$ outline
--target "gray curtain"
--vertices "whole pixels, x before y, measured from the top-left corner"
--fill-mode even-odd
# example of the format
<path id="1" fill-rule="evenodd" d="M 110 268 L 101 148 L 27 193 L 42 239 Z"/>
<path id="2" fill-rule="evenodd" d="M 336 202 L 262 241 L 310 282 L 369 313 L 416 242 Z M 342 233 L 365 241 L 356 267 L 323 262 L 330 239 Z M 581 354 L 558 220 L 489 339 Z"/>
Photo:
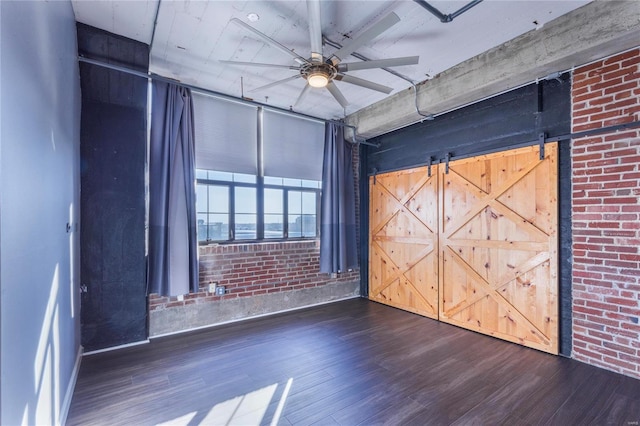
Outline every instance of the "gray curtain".
<path id="1" fill-rule="evenodd" d="M 358 265 L 356 239 L 355 200 L 354 175 L 352 161 L 352 146 L 344 140 L 344 128 L 333 123 L 325 123 L 325 140 L 322 182 L 320 253 L 320 272 L 329 273 L 344 272 Z"/>
<path id="2" fill-rule="evenodd" d="M 153 82 L 149 174 L 149 204 L 148 293 L 155 293 L 165 296 L 174 296 L 198 291 L 198 274 L 195 196 L 195 150 L 193 116 L 193 105 L 190 90 L 173 84 L 157 82 Z"/>

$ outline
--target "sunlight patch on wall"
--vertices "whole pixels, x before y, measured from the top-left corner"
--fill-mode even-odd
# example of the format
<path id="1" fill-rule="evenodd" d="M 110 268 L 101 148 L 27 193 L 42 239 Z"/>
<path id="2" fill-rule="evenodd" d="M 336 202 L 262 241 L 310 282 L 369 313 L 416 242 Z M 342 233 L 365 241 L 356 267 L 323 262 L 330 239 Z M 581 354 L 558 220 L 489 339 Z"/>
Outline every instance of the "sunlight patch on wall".
<path id="1" fill-rule="evenodd" d="M 52 424 L 58 422 L 60 415 L 60 393 L 58 388 L 60 381 L 60 372 L 54 367 L 59 362 L 60 354 L 59 315 L 58 308 L 59 264 L 56 264 L 52 280 L 50 293 L 46 308 L 34 363 L 34 391 L 37 398 L 37 404 L 32 419 L 28 419 L 28 423 L 45 424 Z"/>

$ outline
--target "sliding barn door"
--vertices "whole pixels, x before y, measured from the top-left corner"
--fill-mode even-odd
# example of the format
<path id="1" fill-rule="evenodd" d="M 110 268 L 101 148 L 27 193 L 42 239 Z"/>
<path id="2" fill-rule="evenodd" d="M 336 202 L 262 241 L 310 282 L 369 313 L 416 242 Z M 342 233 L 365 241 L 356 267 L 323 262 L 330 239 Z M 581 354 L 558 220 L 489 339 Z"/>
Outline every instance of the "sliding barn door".
<path id="1" fill-rule="evenodd" d="M 557 258 L 557 143 L 545 145 L 544 160 L 540 159 L 538 147 L 530 147 L 451 162 L 447 173 L 445 165 L 440 165 L 440 182 L 439 255 L 440 269 L 439 294 L 439 317 L 442 321 L 555 354 L 558 354 Z"/>
<path id="2" fill-rule="evenodd" d="M 388 173 L 370 178 L 370 222 L 369 299 L 432 318 L 437 318 L 438 311 L 437 210 L 437 175 L 435 167 L 433 175 L 429 176 L 426 166 L 414 169 Z"/>

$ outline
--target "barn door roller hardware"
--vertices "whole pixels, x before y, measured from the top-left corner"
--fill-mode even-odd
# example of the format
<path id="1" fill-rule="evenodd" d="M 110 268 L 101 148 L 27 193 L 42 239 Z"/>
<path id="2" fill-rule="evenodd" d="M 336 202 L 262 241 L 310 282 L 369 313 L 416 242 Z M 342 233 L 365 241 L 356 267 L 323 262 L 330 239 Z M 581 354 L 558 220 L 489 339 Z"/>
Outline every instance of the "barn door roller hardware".
<path id="1" fill-rule="evenodd" d="M 444 14 L 436 8 L 424 0 L 413 0 L 418 4 L 438 18 L 442 23 L 448 23 L 452 21 L 458 16 L 475 6 L 483 0 L 474 0 L 470 2 L 458 10 L 451 14 Z"/>
<path id="2" fill-rule="evenodd" d="M 377 167 L 376 169 L 375 167 L 373 170 L 373 184 L 376 185 L 376 178 L 378 171 Z"/>
<path id="3" fill-rule="evenodd" d="M 433 157 L 429 155 L 427 163 L 428 167 L 428 177 L 431 177 L 432 175 L 431 166 L 432 168 L 433 161 Z"/>
<path id="4" fill-rule="evenodd" d="M 452 156 L 451 153 L 447 153 L 445 157 L 445 163 L 446 161 L 445 168 L 445 174 L 448 174 L 449 172 L 449 164 L 451 156 Z"/>
<path id="5" fill-rule="evenodd" d="M 546 134 L 543 132 L 544 133 L 539 133 L 538 139 L 539 145 L 539 159 L 542 161 L 545 157 L 544 146 L 546 138 Z"/>

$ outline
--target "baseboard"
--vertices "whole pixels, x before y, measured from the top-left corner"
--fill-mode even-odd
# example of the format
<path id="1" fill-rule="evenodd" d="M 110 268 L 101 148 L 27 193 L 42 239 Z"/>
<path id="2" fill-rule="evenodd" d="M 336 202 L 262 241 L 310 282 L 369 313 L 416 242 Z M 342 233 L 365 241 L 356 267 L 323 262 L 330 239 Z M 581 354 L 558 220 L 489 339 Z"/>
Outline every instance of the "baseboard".
<path id="1" fill-rule="evenodd" d="M 362 297 L 359 295 L 352 295 L 354 296 L 349 296 L 338 299 L 311 304 L 282 310 L 235 319 L 197 327 L 151 336 L 148 338 L 151 340 L 158 338 L 182 334 L 200 330 L 208 329 L 229 324 L 237 323 L 249 320 L 272 316 L 275 315 L 324 305 Z"/>
<path id="2" fill-rule="evenodd" d="M 83 353 L 83 348 L 80 344 L 77 354 L 76 359 L 74 366 L 64 398 L 60 410 L 60 414 L 59 425 L 65 425 L 69 411 L 78 376 L 82 359 Z"/>
<path id="3" fill-rule="evenodd" d="M 87 356 L 110 351 L 122 349 L 135 346 L 146 344 L 150 343 L 149 339 L 141 341 L 120 345 L 97 350 L 86 352 L 82 356 Z"/>

